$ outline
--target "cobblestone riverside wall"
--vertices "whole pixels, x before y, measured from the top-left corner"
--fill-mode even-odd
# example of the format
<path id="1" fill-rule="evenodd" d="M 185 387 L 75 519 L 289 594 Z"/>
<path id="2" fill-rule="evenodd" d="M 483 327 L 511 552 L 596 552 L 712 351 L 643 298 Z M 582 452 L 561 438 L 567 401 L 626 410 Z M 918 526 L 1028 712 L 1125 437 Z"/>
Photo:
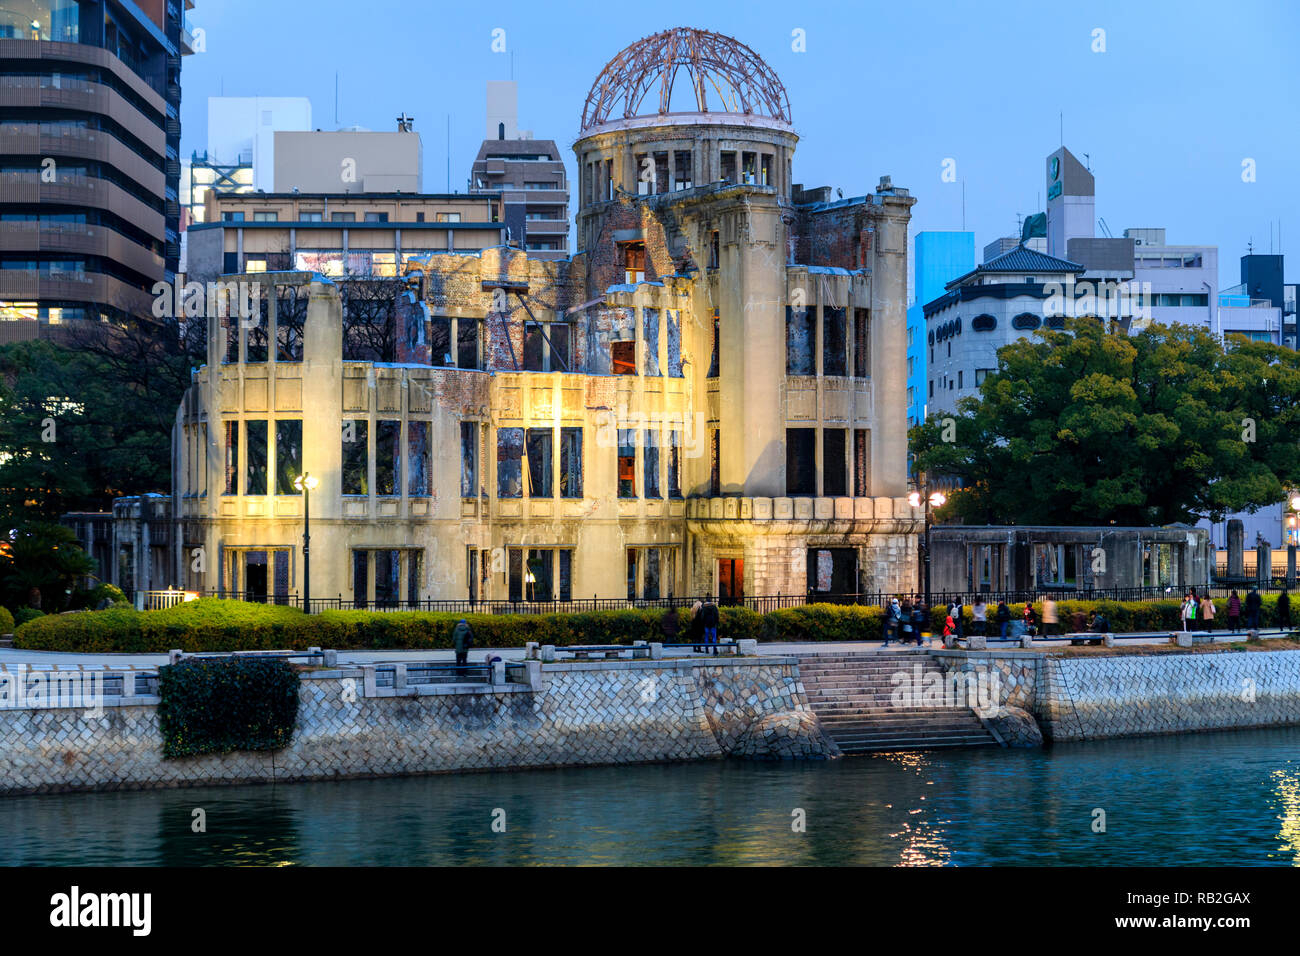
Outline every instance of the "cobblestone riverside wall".
<path id="1" fill-rule="evenodd" d="M 995 669 L 999 683 L 999 703 L 1031 711 L 1048 739 L 1062 741 L 1197 731 L 1300 724 L 1300 651 L 1223 651 L 1214 653 L 1055 657 L 1021 651 L 971 652 L 936 652 L 946 670 Z"/>
<path id="2" fill-rule="evenodd" d="M 109 699 L 101 718 L 73 708 L 0 710 L 0 793 L 130 789 L 398 775 L 454 771 L 714 759 L 734 753 L 751 757 L 829 757 L 838 753 L 808 710 L 794 662 L 776 657 L 696 664 L 670 661 L 570 662 L 542 665 L 540 690 L 516 683 L 456 693 L 445 684 L 411 688 L 412 696 L 365 696 L 361 669 L 342 669 L 303 675 L 297 728 L 289 746 L 273 753 L 248 752 L 164 760 L 155 698 Z M 766 718 L 777 718 L 758 735 L 745 733 Z"/>

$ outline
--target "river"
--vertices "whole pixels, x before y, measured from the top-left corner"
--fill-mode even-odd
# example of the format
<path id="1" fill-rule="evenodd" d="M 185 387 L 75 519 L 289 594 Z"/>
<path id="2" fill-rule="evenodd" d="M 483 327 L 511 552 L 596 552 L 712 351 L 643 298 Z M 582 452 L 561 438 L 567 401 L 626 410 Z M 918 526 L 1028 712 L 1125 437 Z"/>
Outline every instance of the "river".
<path id="1" fill-rule="evenodd" d="M 1300 865 L 1300 727 L 1069 744 L 1038 751 L 989 749 L 901 754 L 799 765 L 727 762 L 468 774 L 262 786 L 0 797 L 0 865 L 400 865 L 1055 865 Z"/>

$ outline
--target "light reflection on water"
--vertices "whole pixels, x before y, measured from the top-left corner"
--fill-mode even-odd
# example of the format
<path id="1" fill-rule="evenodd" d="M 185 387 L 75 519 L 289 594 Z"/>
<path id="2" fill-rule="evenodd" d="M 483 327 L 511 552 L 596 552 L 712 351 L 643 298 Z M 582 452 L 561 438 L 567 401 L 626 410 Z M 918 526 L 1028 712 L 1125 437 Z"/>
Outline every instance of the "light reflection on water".
<path id="1" fill-rule="evenodd" d="M 901 754 L 809 764 L 710 763 L 438 776 L 253 787 L 0 798 L 0 864 L 7 865 L 874 865 L 1300 865 L 1300 728 L 1072 744 L 1043 751 L 980 750 Z M 192 832 L 193 809 L 206 810 L 207 833 Z M 1092 832 L 1094 809 L 1106 810 L 1106 833 Z M 496 809 L 505 810 L 505 833 L 491 830 Z M 797 810 L 802 810 L 807 832 L 793 831 Z"/>

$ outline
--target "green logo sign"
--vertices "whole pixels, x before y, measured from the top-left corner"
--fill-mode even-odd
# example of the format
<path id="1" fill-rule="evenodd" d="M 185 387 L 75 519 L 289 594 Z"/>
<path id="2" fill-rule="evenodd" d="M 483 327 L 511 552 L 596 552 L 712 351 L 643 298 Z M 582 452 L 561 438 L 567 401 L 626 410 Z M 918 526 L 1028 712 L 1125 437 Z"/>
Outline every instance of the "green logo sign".
<path id="1" fill-rule="evenodd" d="M 1055 180 L 1059 179 L 1060 171 L 1060 157 L 1054 156 L 1051 160 L 1050 170 L 1052 179 Z"/>
<path id="2" fill-rule="evenodd" d="M 1050 201 L 1058 196 L 1062 194 L 1062 185 L 1059 181 L 1054 183 L 1049 189 L 1047 196 L 1048 201 Z"/>

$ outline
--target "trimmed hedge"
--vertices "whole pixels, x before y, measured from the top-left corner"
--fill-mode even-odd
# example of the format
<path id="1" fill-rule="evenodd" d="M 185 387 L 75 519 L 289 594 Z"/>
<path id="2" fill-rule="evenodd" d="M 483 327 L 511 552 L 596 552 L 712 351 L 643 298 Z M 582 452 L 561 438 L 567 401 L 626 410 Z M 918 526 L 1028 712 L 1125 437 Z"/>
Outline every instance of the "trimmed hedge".
<path id="1" fill-rule="evenodd" d="M 12 634 L 15 628 L 14 618 L 7 608 L 0 606 L 0 634 Z"/>
<path id="2" fill-rule="evenodd" d="M 138 612 L 128 607 L 48 616 L 17 627 L 15 647 L 61 651 L 163 653 L 174 648 L 192 652 L 283 649 L 304 650 L 311 646 L 348 650 L 450 649 L 452 629 L 463 616 L 473 629 L 476 647 L 521 647 L 529 641 L 560 646 L 579 644 L 630 644 L 637 640 L 662 640 L 661 609 L 638 609 L 566 613 L 491 615 L 419 612 L 328 611 L 308 617 L 295 608 L 209 598 L 158 611 Z M 880 639 L 883 631 L 883 608 L 867 606 L 814 604 L 761 613 L 742 608 L 720 607 L 720 639 L 754 639 L 762 642 L 857 641 Z M 1071 612 L 1098 610 L 1106 615 L 1114 631 L 1173 630 L 1178 627 L 1178 601 L 1140 602 L 1061 602 L 1057 604 L 1060 626 L 1067 629 Z M 931 630 L 941 634 L 946 608 L 932 608 Z M 1262 616 L 1266 627 L 1275 621 L 1274 600 L 1266 597 Z M 686 640 L 690 612 L 680 612 L 682 641 Z M 1024 604 L 1009 605 L 1013 620 L 1020 620 Z M 1226 616 L 1220 608 L 1215 629 L 1226 626 Z M 974 617 L 968 605 L 965 614 L 968 631 Z M 1042 608 L 1039 602 L 1034 611 L 1040 621 Z M 990 624 L 997 608 L 989 606 Z"/>
<path id="3" fill-rule="evenodd" d="M 293 734 L 299 705 L 299 676 L 283 659 L 223 658 L 219 659 L 192 659 L 159 668 L 159 719 L 165 758 L 214 753 L 275 750 L 287 746 Z"/>
<path id="4" fill-rule="evenodd" d="M 15 628 L 20 627 L 26 623 L 44 617 L 44 612 L 38 609 L 27 607 L 20 607 L 14 616 Z"/>

